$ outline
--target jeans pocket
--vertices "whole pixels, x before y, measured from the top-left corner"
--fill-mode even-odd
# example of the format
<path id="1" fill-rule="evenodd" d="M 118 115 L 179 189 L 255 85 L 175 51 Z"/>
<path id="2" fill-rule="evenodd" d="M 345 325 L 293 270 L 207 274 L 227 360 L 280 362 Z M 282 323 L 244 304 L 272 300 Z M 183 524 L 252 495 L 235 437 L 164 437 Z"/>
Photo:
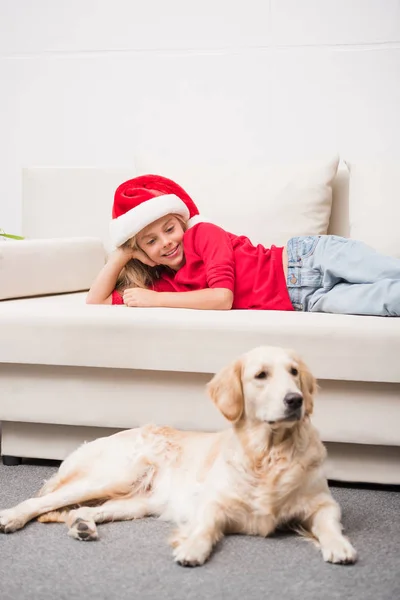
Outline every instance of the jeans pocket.
<path id="1" fill-rule="evenodd" d="M 300 260 L 309 258 L 315 251 L 317 245 L 320 239 L 320 236 L 306 236 L 299 239 L 300 243 L 298 245 L 298 257 Z"/>

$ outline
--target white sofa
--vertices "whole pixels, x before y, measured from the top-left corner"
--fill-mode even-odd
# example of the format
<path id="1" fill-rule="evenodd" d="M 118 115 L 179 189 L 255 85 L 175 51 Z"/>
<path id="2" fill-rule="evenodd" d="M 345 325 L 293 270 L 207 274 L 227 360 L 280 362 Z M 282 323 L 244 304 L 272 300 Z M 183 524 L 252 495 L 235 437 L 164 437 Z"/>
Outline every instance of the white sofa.
<path id="1" fill-rule="evenodd" d="M 365 240 L 387 252 L 400 257 L 398 239 L 389 214 L 376 213 L 373 195 L 381 191 L 384 177 L 387 203 L 395 197 L 390 181 L 398 176 L 395 167 L 386 174 L 375 167 L 355 165 L 351 170 L 349 195 L 349 173 L 343 163 L 334 177 L 326 175 L 333 163 L 293 165 L 187 165 L 169 160 L 137 157 L 135 169 L 24 169 L 23 174 L 23 233 L 30 238 L 22 242 L 0 242 L 0 420 L 2 424 L 2 453 L 8 463 L 19 457 L 63 459 L 77 444 L 115 430 L 153 422 L 184 428 L 212 430 L 226 425 L 205 394 L 205 384 L 217 370 L 248 349 L 263 344 L 293 347 L 301 354 L 319 380 L 320 390 L 315 406 L 314 420 L 328 449 L 327 477 L 337 480 L 400 484 L 400 319 L 356 316 L 258 311 L 200 311 L 173 309 L 131 309 L 121 306 L 86 306 L 85 292 L 106 258 L 107 230 L 113 191 L 120 182 L 142 172 L 156 172 L 172 178 L 185 187 L 209 219 L 264 244 L 284 242 L 290 235 L 327 232 L 350 236 L 355 225 L 358 238 L 363 239 L 363 223 L 367 222 Z M 331 183 L 334 192 L 331 211 Z M 368 206 L 368 220 L 363 207 Z"/>

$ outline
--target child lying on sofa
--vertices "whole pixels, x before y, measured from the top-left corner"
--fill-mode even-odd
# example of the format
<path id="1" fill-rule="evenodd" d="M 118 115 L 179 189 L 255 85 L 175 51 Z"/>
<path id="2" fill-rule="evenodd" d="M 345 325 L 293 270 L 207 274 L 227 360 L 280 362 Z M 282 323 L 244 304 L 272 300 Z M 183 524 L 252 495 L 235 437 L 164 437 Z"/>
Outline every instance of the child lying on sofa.
<path id="1" fill-rule="evenodd" d="M 247 237 L 234 235 L 211 223 L 201 222 L 196 205 L 186 192 L 174 182 L 161 176 L 144 175 L 121 184 L 116 190 L 110 227 L 111 240 L 116 248 L 94 282 L 87 296 L 87 304 L 124 304 L 130 307 L 166 307 L 217 310 L 241 309 L 270 310 L 294 310 L 346 314 L 400 316 L 400 260 L 382 255 L 360 241 L 329 235 L 293 237 L 284 247 L 253 245 Z"/>

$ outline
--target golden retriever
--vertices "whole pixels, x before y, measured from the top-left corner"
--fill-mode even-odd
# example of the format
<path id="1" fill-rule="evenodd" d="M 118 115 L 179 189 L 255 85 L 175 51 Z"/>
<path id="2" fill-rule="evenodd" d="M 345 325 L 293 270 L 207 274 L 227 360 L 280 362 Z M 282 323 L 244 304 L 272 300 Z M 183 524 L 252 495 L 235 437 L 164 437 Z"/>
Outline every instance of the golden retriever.
<path id="1" fill-rule="evenodd" d="M 215 544 L 226 532 L 268 536 L 281 524 L 295 523 L 298 531 L 313 539 L 322 552 L 324 560 L 334 563 L 354 563 L 357 553 L 342 532 L 340 508 L 331 495 L 322 469 L 326 451 L 310 421 L 316 384 L 315 379 L 300 358 L 292 351 L 274 347 L 259 347 L 249 352 L 214 376 L 207 388 L 213 402 L 233 426 L 219 433 L 190 432 L 150 425 L 122 432 L 82 445 L 62 463 L 57 473 L 44 486 L 37 497 L 29 499 L 12 508 L 0 512 L 0 531 L 7 533 L 20 529 L 30 520 L 41 515 L 40 521 L 65 521 L 73 538 L 86 541 L 98 539 L 96 523 L 156 516 L 178 524 L 171 541 L 174 559 L 179 564 L 189 566 L 202 565 L 209 557 Z"/>

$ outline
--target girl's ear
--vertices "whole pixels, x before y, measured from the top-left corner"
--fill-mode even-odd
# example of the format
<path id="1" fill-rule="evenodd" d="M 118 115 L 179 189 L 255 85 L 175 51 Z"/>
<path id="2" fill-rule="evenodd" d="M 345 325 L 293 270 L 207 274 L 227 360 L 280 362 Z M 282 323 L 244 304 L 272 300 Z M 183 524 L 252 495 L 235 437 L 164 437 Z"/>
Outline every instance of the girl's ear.
<path id="1" fill-rule="evenodd" d="M 298 359 L 299 368 L 300 376 L 300 384 L 304 399 L 305 413 L 308 416 L 312 414 L 313 410 L 314 396 L 318 388 L 316 380 L 306 365 L 302 360 Z"/>
<path id="2" fill-rule="evenodd" d="M 232 364 L 226 367 L 216 374 L 207 386 L 207 390 L 212 400 L 227 420 L 233 423 L 237 422 L 242 416 L 244 408 L 244 401 L 241 377 L 242 371 L 242 364 L 241 360 L 237 360 Z"/>

